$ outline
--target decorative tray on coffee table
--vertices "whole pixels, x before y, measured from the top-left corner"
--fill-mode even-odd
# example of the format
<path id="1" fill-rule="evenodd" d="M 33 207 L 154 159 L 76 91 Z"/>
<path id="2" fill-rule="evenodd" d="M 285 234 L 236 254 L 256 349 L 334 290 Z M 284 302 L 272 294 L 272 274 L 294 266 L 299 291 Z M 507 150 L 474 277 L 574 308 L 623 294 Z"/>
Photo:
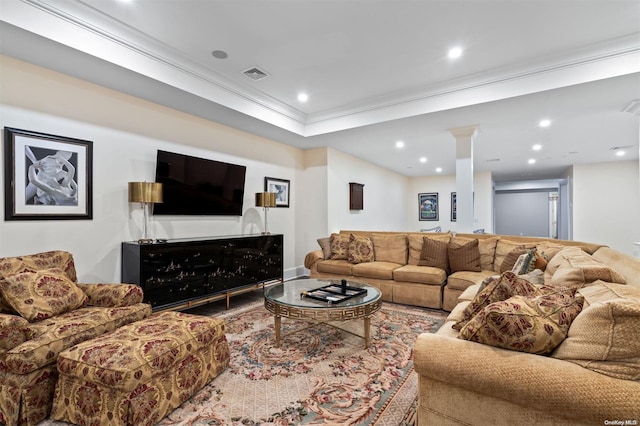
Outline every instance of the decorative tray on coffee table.
<path id="1" fill-rule="evenodd" d="M 339 283 L 335 283 L 318 288 L 302 292 L 301 297 L 309 298 L 325 302 L 329 304 L 335 304 L 343 302 L 347 300 L 367 293 L 366 289 L 346 285 L 342 285 Z"/>

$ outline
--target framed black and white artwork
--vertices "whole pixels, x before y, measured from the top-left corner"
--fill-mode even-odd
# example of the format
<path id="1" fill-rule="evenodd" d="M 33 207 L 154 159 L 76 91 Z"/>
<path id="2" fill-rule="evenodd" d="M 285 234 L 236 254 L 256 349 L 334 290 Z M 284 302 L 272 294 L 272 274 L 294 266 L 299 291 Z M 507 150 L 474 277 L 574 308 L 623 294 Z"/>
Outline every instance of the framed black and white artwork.
<path id="1" fill-rule="evenodd" d="M 92 142 L 78 139 L 13 128 L 5 128 L 5 149 L 4 153 L 5 179 L 5 220 L 47 220 L 92 219 Z"/>
<path id="2" fill-rule="evenodd" d="M 276 207 L 290 207 L 290 181 L 288 180 L 269 177 L 265 177 L 264 191 L 268 192 L 272 192 L 276 193 Z"/>

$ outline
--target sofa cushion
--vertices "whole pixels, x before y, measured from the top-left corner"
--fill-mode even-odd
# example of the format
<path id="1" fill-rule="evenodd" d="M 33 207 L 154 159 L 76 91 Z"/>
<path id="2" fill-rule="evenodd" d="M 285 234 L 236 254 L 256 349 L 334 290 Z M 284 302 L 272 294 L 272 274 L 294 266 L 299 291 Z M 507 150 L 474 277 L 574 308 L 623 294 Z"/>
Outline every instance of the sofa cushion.
<path id="1" fill-rule="evenodd" d="M 407 238 L 405 234 L 394 234 L 390 235 L 373 233 L 371 237 L 374 246 L 375 258 L 376 261 L 393 263 L 403 265 L 407 264 L 408 250 Z"/>
<path id="2" fill-rule="evenodd" d="M 640 327 L 640 289 L 625 285 L 598 281 L 592 286 L 577 290 L 585 299 L 583 310 L 572 323 L 566 338 L 551 356 L 573 362 L 596 372 L 618 378 L 629 380 L 640 380 L 640 341 L 638 334 Z"/>
<path id="3" fill-rule="evenodd" d="M 330 259 L 328 260 L 322 260 L 318 261 L 317 266 L 317 271 L 320 273 L 334 274 L 341 275 L 345 275 L 349 276 L 352 275 L 352 268 L 353 264 L 349 263 L 346 259 L 342 259 L 336 260 Z"/>
<path id="4" fill-rule="evenodd" d="M 545 260 L 545 265 L 550 260 L 561 250 L 566 247 L 565 246 L 551 242 L 544 241 L 537 243 L 535 247 L 537 256 Z"/>
<path id="5" fill-rule="evenodd" d="M 445 281 L 447 277 L 446 273 L 441 269 L 427 266 L 405 265 L 399 268 L 398 268 L 393 271 L 393 279 L 397 282 L 404 282 L 419 283 L 435 285 L 442 285 Z"/>
<path id="6" fill-rule="evenodd" d="M 27 374 L 49 364 L 55 363 L 60 352 L 75 345 L 80 342 L 91 339 L 129 323 L 148 317 L 151 313 L 151 306 L 141 303 L 133 306 L 114 308 L 88 307 L 78 309 L 35 323 L 30 324 L 30 339 L 22 344 L 13 348 L 5 353 L 5 365 L 10 373 L 22 375 Z"/>
<path id="7" fill-rule="evenodd" d="M 348 261 L 355 264 L 360 263 L 366 262 L 370 262 L 374 261 L 374 249 L 372 241 L 369 237 L 357 237 L 352 234 L 350 236 L 348 250 Z"/>
<path id="8" fill-rule="evenodd" d="M 576 247 L 567 247 L 558 252 L 548 264 L 545 273 L 545 282 L 551 285 L 573 286 L 579 288 L 599 280 L 624 284 L 626 283 L 626 279 L 612 267 L 599 262 L 587 253 Z"/>
<path id="9" fill-rule="evenodd" d="M 409 249 L 408 258 L 408 264 L 413 265 L 417 265 L 420 260 L 424 242 L 424 238 L 428 238 L 433 241 L 438 241 L 448 243 L 451 237 L 451 233 L 445 233 L 439 234 L 437 233 L 425 235 L 423 232 L 419 234 L 409 234 L 407 237 Z"/>
<path id="10" fill-rule="evenodd" d="M 444 271 L 448 275 L 450 272 L 449 266 L 448 251 L 449 243 L 445 241 L 439 241 L 425 237 L 423 239 L 423 245 L 418 265 L 438 268 Z"/>
<path id="11" fill-rule="evenodd" d="M 464 271 L 477 272 L 481 271 L 480 262 L 480 256 L 477 239 L 470 240 L 453 237 L 448 244 L 448 254 L 449 266 L 451 273 L 459 271 Z"/>
<path id="12" fill-rule="evenodd" d="M 54 268 L 35 271 L 29 271 L 7 276 L 0 284 L 0 289 L 6 301 L 23 317 L 29 321 L 38 321 L 66 312 L 76 309 L 87 303 L 88 297 L 68 277 L 62 270 Z"/>
<path id="13" fill-rule="evenodd" d="M 469 287 L 473 285 L 479 284 L 489 277 L 495 275 L 495 272 L 491 271 L 470 272 L 468 271 L 460 271 L 452 274 L 448 276 L 446 285 L 447 289 L 463 291 Z"/>
<path id="14" fill-rule="evenodd" d="M 508 255 L 515 249 L 530 249 L 535 248 L 535 243 L 522 243 L 500 238 L 497 242 L 493 267 L 493 270 L 499 273 L 506 272 L 502 270 L 502 265 Z M 512 263 L 507 270 L 510 270 L 514 263 Z"/>
<path id="15" fill-rule="evenodd" d="M 558 287 L 555 292 L 536 296 L 513 296 L 506 300 L 492 303 L 487 306 L 476 315 L 460 330 L 459 337 L 463 339 L 507 349 L 536 354 L 548 354 L 563 341 L 573 320 L 582 311 L 583 297 L 579 294 L 576 298 L 572 289 Z"/>
<path id="16" fill-rule="evenodd" d="M 317 239 L 317 241 L 322 251 L 324 260 L 325 259 L 329 259 L 331 256 L 331 238 L 329 237 L 323 237 L 325 238 L 321 238 Z"/>
<path id="17" fill-rule="evenodd" d="M 363 277 L 387 280 L 393 280 L 393 271 L 404 265 L 402 265 L 397 263 L 380 261 L 357 264 L 352 266 L 352 272 L 354 277 Z"/>
<path id="18" fill-rule="evenodd" d="M 516 295 L 537 295 L 541 294 L 539 289 L 534 285 L 510 272 L 506 272 L 497 277 L 489 279 L 485 286 L 478 293 L 464 311 L 462 319 L 455 324 L 453 328 L 459 330 L 476 315 L 491 303 L 505 300 Z"/>
<path id="19" fill-rule="evenodd" d="M 348 259 L 349 235 L 339 234 L 331 234 L 330 239 L 331 254 L 330 258 L 336 260 L 344 259 L 344 260 Z"/>

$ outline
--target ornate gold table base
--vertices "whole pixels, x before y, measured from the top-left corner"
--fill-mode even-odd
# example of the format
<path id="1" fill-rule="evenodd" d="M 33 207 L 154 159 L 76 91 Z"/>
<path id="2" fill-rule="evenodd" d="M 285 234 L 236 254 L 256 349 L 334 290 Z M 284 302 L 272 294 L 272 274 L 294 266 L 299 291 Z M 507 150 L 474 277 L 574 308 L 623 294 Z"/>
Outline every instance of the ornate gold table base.
<path id="1" fill-rule="evenodd" d="M 317 323 L 324 323 L 362 338 L 365 340 L 365 348 L 368 348 L 370 343 L 370 328 L 371 316 L 381 308 L 382 303 L 379 298 L 368 303 L 355 306 L 333 307 L 297 307 L 279 303 L 275 301 L 265 298 L 265 308 L 269 311 L 274 314 L 276 347 L 279 347 L 281 339 L 281 318 L 286 318 L 309 321 L 315 322 L 311 326 Z M 334 321 L 343 321 L 359 319 L 364 319 L 364 337 L 347 330 L 336 326 L 330 323 Z M 311 327 L 309 326 L 294 331 L 288 334 L 296 333 Z"/>

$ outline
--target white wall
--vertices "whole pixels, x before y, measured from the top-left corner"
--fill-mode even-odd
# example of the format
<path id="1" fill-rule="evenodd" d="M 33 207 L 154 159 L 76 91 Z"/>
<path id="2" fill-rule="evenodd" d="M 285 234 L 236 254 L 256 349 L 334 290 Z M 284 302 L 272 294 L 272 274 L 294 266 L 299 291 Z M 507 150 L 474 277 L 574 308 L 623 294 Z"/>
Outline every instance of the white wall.
<path id="1" fill-rule="evenodd" d="M 379 230 L 398 231 L 407 230 L 407 221 L 406 201 L 408 194 L 409 178 L 333 149 L 328 149 L 327 175 L 328 199 L 328 232 L 336 232 L 343 229 L 358 230 Z M 349 210 L 349 182 L 364 184 L 364 210 Z"/>
<path id="2" fill-rule="evenodd" d="M 443 176 L 415 177 L 410 179 L 409 192 L 407 203 L 408 217 L 407 215 L 408 230 L 417 232 L 421 229 L 426 229 L 441 225 L 442 231 L 456 231 L 456 222 L 451 222 L 451 193 L 456 192 L 456 175 L 445 175 Z M 487 233 L 493 233 L 492 207 L 493 203 L 493 185 L 490 172 L 474 173 L 474 229 L 484 228 Z M 438 193 L 439 209 L 439 221 L 420 221 L 418 213 L 418 193 L 432 193 Z"/>
<path id="3" fill-rule="evenodd" d="M 87 282 L 116 282 L 120 280 L 120 242 L 141 238 L 142 229 L 142 212 L 138 205 L 130 205 L 127 201 L 127 181 L 154 181 L 156 150 L 162 149 L 200 157 L 246 165 L 247 169 L 243 217 L 152 217 L 150 235 L 156 238 L 181 238 L 200 236 L 249 234 L 262 231 L 264 226 L 263 210 L 254 208 L 254 194 L 263 190 L 265 176 L 291 180 L 291 193 L 296 194 L 296 169 L 303 164 L 303 152 L 298 149 L 195 117 L 0 55 L 0 125 L 93 141 L 93 220 L 35 221 L 0 221 L 0 256 L 10 256 L 56 249 L 68 250 L 74 254 L 80 280 Z M 290 208 L 271 209 L 269 213 L 269 229 L 274 233 L 283 233 L 285 240 L 285 277 L 296 275 L 296 196 L 291 196 Z"/>
<path id="4" fill-rule="evenodd" d="M 607 245 L 615 249 L 631 255 L 636 251 L 633 242 L 640 241 L 640 206 L 639 165 L 638 161 L 621 161 L 584 165 L 573 165 L 573 239 L 580 241 L 595 242 Z"/>

